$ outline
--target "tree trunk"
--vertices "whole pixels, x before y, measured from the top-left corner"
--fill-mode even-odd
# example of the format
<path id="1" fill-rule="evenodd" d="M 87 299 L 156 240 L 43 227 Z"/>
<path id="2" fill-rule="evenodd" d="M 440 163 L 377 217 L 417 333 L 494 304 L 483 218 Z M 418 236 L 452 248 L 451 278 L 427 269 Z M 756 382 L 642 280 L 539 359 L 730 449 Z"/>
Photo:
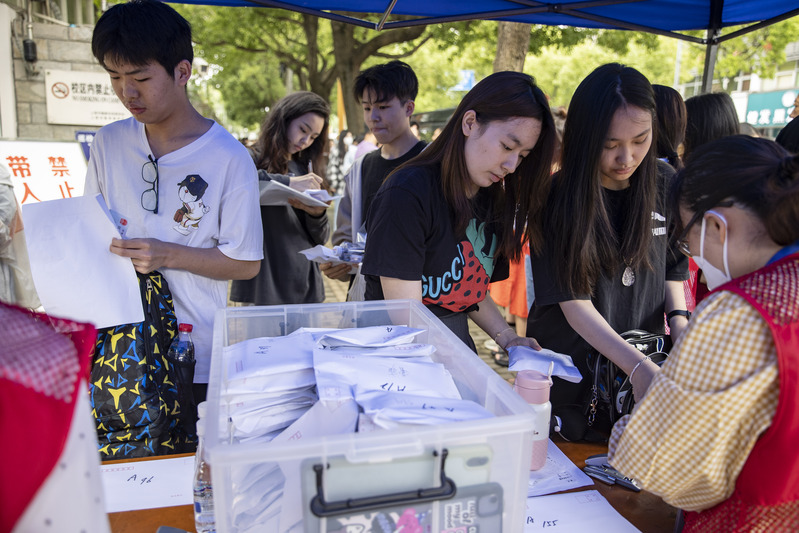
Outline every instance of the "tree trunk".
<path id="1" fill-rule="evenodd" d="M 498 22 L 498 29 L 497 48 L 493 68 L 493 72 L 504 71 L 513 71 L 522 72 L 529 45 L 531 33 L 531 25 L 511 22 Z"/>
<path id="2" fill-rule="evenodd" d="M 363 113 L 359 106 L 355 106 L 353 94 L 354 81 L 360 70 L 361 62 L 356 56 L 354 50 L 356 45 L 354 37 L 354 26 L 344 23 L 331 21 L 335 62 L 335 66 L 341 86 L 341 94 L 342 94 L 348 129 L 356 136 L 364 132 Z"/>

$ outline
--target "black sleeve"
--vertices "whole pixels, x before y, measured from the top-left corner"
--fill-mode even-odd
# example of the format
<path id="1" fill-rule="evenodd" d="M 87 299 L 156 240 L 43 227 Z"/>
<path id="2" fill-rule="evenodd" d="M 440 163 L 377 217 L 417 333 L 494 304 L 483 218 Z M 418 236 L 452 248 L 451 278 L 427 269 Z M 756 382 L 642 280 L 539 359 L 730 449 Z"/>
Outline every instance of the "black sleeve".
<path id="1" fill-rule="evenodd" d="M 273 180 L 290 187 L 290 176 L 281 174 L 273 173 L 269 173 L 263 169 L 258 169 L 258 175 L 259 181 L 269 181 Z"/>
<path id="2" fill-rule="evenodd" d="M 321 215 L 315 216 L 299 209 L 293 208 L 296 213 L 314 245 L 325 244 L 329 236 L 330 231 L 327 211 L 323 211 Z"/>
<path id="3" fill-rule="evenodd" d="M 505 280 L 509 277 L 509 260 L 503 256 L 499 255 L 494 262 L 494 266 L 490 282 L 493 283 Z"/>
<path id="4" fill-rule="evenodd" d="M 397 173 L 378 191 L 370 208 L 367 220 L 367 234 L 362 273 L 375 276 L 381 276 L 413 281 L 422 279 L 425 262 L 427 237 L 430 220 L 426 207 L 428 190 L 424 187 L 415 187 L 405 179 L 413 170 L 409 169 Z"/>

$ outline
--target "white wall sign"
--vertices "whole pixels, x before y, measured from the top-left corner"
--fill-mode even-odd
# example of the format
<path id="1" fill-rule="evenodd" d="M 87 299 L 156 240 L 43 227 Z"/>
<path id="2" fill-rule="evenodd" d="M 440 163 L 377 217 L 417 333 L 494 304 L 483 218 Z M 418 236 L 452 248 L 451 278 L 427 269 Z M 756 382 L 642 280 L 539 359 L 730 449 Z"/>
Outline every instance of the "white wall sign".
<path id="1" fill-rule="evenodd" d="M 128 118 L 130 114 L 114 93 L 108 73 L 98 72 L 45 70 L 45 78 L 47 117 L 48 123 L 93 126 L 102 126 L 117 120 Z"/>
<path id="2" fill-rule="evenodd" d="M 80 143 L 73 142 L 0 141 L 0 162 L 8 168 L 10 172 L 15 194 L 20 204 L 34 203 L 49 200 L 82 196 L 87 168 L 87 164 Z"/>

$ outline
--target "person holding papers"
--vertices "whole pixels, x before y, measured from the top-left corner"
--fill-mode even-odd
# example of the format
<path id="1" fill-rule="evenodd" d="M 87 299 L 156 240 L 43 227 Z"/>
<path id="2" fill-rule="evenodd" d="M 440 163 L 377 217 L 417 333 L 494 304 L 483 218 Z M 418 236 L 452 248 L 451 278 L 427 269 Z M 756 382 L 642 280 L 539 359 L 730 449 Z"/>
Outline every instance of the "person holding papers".
<path id="1" fill-rule="evenodd" d="M 652 379 L 633 384 L 638 402 L 633 411 L 614 426 L 609 446 L 610 464 L 685 513 L 685 532 L 799 531 L 799 455 L 795 452 L 799 433 L 799 235 L 799 159 L 768 139 L 737 135 L 712 141 L 697 148 L 671 185 L 670 204 L 677 220 L 680 250 L 694 258 L 707 277 L 710 293 L 701 303 L 668 358 Z"/>
<path id="2" fill-rule="evenodd" d="M 259 273 L 254 279 L 233 281 L 230 297 L 231 301 L 252 305 L 273 305 L 322 302 L 325 296 L 323 282 L 318 264 L 308 260 L 298 252 L 327 242 L 329 230 L 326 208 L 306 205 L 300 200 L 288 199 L 289 205 L 261 206 L 261 220 L 264 237 L 264 256 Z M 321 168 L 329 123 L 329 108 L 324 99 L 314 93 L 302 91 L 288 95 L 276 103 L 265 120 L 255 148 L 255 161 L 261 182 L 274 180 L 297 190 L 328 188 L 323 178 L 312 172 L 313 168 Z"/>
<path id="3" fill-rule="evenodd" d="M 539 243 L 543 237 L 531 228 L 539 228 L 536 224 L 525 224 L 539 213 L 548 185 L 556 139 L 554 123 L 545 95 L 529 75 L 515 72 L 498 72 L 482 80 L 465 96 L 439 137 L 416 157 L 390 174 L 375 196 L 367 218 L 368 233 L 362 270 L 366 278 L 366 300 L 413 298 L 421 301 L 474 351 L 474 344 L 469 334 L 467 317 L 472 319 L 503 348 L 514 345 L 525 345 L 540 348 L 533 338 L 519 337 L 507 323 L 487 293 L 489 282 L 508 277 L 508 259 L 517 260 L 521 257 L 523 240 Z"/>
<path id="4" fill-rule="evenodd" d="M 258 273 L 263 245 L 262 230 L 258 222 L 258 188 L 256 170 L 245 147 L 214 121 L 201 116 L 192 106 L 186 90 L 192 71 L 193 54 L 190 24 L 165 3 L 150 0 L 135 0 L 110 7 L 98 20 L 92 36 L 92 53 L 109 74 L 113 90 L 133 116 L 100 128 L 91 146 L 84 195 L 101 194 L 108 207 L 127 221 L 126 239 L 113 239 L 109 249 L 117 255 L 130 258 L 137 272 L 144 274 L 157 270 L 163 274 L 171 289 L 178 322 L 192 324 L 196 363 L 194 380 L 196 401 L 203 400 L 209 376 L 214 313 L 226 305 L 227 279 L 249 279 Z"/>

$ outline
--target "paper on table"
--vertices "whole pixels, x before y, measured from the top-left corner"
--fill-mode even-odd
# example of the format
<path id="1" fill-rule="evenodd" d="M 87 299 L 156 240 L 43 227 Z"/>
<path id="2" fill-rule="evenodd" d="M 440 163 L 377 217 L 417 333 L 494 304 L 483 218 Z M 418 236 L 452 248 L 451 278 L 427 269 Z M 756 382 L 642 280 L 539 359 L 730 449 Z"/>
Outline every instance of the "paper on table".
<path id="1" fill-rule="evenodd" d="M 547 460 L 543 468 L 535 471 L 531 471 L 528 484 L 528 496 L 538 496 L 581 487 L 593 485 L 593 480 L 574 464 L 550 439 L 548 445 Z"/>
<path id="2" fill-rule="evenodd" d="M 193 492 L 192 485 L 194 465 L 194 456 L 174 458 L 102 465 L 101 470 L 107 511 L 109 513 L 193 504 Z"/>
<path id="3" fill-rule="evenodd" d="M 274 180 L 259 182 L 260 192 L 260 205 L 269 206 L 284 205 L 288 205 L 288 199 L 291 198 L 297 199 L 306 205 L 316 207 L 328 207 L 327 203 L 308 194 L 298 191 L 279 182 Z"/>
<path id="4" fill-rule="evenodd" d="M 23 205 L 23 217 L 26 228 L 26 238 L 34 283 L 44 309 L 50 314 L 94 324 L 98 328 L 144 321 L 141 298 L 137 276 L 131 260 L 111 253 L 109 249 L 112 239 L 120 236 L 102 197 L 99 193 L 95 196 L 82 196 Z"/>
<path id="5" fill-rule="evenodd" d="M 585 491 L 545 496 L 527 499 L 527 510 L 524 529 L 525 533 L 537 532 L 544 528 L 556 527 L 559 533 L 581 533 L 587 531 L 594 533 L 630 533 L 639 531 L 614 509 L 606 499 L 596 490 Z"/>

